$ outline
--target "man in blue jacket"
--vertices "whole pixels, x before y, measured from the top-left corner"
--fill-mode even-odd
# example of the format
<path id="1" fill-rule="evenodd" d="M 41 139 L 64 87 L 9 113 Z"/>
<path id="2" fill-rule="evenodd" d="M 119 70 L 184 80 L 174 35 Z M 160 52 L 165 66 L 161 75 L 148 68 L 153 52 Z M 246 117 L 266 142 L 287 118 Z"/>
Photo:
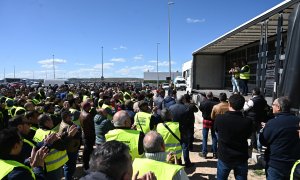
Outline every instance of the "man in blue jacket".
<path id="1" fill-rule="evenodd" d="M 266 162 L 266 172 L 267 179 L 288 179 L 293 165 L 300 157 L 300 146 L 299 127 L 300 119 L 290 112 L 290 107 L 291 103 L 287 97 L 281 97 L 273 101 L 272 105 L 273 111 L 275 118 L 268 121 L 265 126 L 261 132 L 260 136 L 260 140 L 261 144 L 267 147 L 265 154 Z"/>

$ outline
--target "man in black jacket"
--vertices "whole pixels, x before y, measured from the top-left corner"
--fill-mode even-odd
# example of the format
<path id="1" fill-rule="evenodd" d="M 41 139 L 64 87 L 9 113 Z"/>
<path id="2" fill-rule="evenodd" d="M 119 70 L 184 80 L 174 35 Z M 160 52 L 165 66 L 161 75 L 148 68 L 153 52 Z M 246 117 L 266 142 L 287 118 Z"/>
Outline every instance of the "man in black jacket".
<path id="1" fill-rule="evenodd" d="M 203 102 L 202 101 L 199 108 L 202 113 L 203 121 L 203 126 L 202 133 L 203 137 L 202 144 L 202 151 L 199 155 L 205 158 L 207 157 L 207 142 L 209 130 L 211 130 L 212 144 L 213 159 L 217 157 L 216 152 L 217 154 L 217 137 L 215 133 L 214 126 L 214 122 L 211 118 L 211 113 L 214 105 L 218 104 L 218 102 L 214 100 L 214 97 L 212 92 L 211 91 L 207 93 L 206 98 Z"/>
<path id="2" fill-rule="evenodd" d="M 229 174 L 232 168 L 234 170 L 234 174 L 236 179 L 247 179 L 248 167 L 248 144 L 247 139 L 251 136 L 252 128 L 252 122 L 249 118 L 244 118 L 241 111 L 245 102 L 244 97 L 238 94 L 233 94 L 229 99 L 229 110 L 223 114 L 216 117 L 214 125 L 215 129 L 218 134 L 218 152 L 217 175 L 217 179 L 227 179 Z"/>
<path id="3" fill-rule="evenodd" d="M 181 144 L 183 152 L 183 156 L 185 164 L 186 167 L 190 167 L 194 165 L 195 164 L 191 163 L 189 156 L 189 145 L 188 147 L 189 141 L 189 134 L 187 122 L 188 122 L 189 109 L 187 105 L 185 105 L 186 101 L 186 100 L 184 96 L 180 96 L 177 101 L 176 104 L 171 105 L 169 108 L 170 111 L 173 117 L 173 121 L 175 122 L 179 122 L 179 128 L 181 135 Z"/>
<path id="4" fill-rule="evenodd" d="M 264 97 L 260 94 L 260 89 L 258 88 L 254 88 L 252 91 L 252 98 L 245 103 L 244 108 L 244 112 L 245 116 L 252 120 L 253 124 L 253 130 L 251 138 L 251 147 L 255 150 L 261 153 L 262 147 L 258 140 L 258 135 L 261 128 L 261 122 L 266 122 L 267 114 L 266 107 L 268 107 L 267 102 Z"/>
<path id="5" fill-rule="evenodd" d="M 300 157 L 300 142 L 299 127 L 300 119 L 290 112 L 290 100 L 286 97 L 281 97 L 273 101 L 272 105 L 273 111 L 275 118 L 268 121 L 265 125 L 260 136 L 260 141 L 263 145 L 267 147 L 265 154 L 266 162 L 266 171 L 267 179 L 289 179 L 290 172 L 293 165 Z"/>

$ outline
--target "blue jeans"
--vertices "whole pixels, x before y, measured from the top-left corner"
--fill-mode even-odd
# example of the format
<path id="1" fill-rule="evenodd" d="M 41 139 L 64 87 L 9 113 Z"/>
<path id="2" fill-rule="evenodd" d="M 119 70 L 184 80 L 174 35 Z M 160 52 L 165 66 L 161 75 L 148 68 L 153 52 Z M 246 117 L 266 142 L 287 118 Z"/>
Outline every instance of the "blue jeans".
<path id="1" fill-rule="evenodd" d="M 239 82 L 238 79 L 237 79 L 234 77 L 232 77 L 231 80 L 233 88 L 233 93 L 236 92 L 240 92 Z"/>
<path id="2" fill-rule="evenodd" d="M 183 153 L 183 157 L 185 164 L 190 164 L 191 162 L 189 156 L 189 133 L 185 132 L 186 133 L 181 133 L 181 137 L 182 145 L 181 143 Z"/>
<path id="3" fill-rule="evenodd" d="M 276 179 L 285 180 L 289 180 L 290 178 L 290 172 L 285 172 L 284 170 L 280 170 L 273 168 L 269 166 L 266 170 L 267 174 L 266 177 L 267 175 L 267 180 L 278 180 Z"/>
<path id="4" fill-rule="evenodd" d="M 235 166 L 231 166 L 225 163 L 219 159 L 217 163 L 217 180 L 227 180 L 230 172 L 233 168 L 234 172 L 234 175 L 236 180 L 247 180 L 248 166 L 248 162 L 246 161 L 240 164 Z"/>
<path id="5" fill-rule="evenodd" d="M 202 144 L 202 152 L 203 154 L 207 154 L 208 150 L 207 152 L 207 142 L 209 130 L 209 128 L 203 128 L 202 133 L 203 137 Z M 212 144 L 212 151 L 213 153 L 217 153 L 217 136 L 216 136 L 214 128 L 212 126 L 211 130 Z"/>
<path id="6" fill-rule="evenodd" d="M 66 180 L 70 180 L 74 179 L 72 178 L 74 174 L 76 169 L 76 165 L 78 154 L 78 152 L 68 152 L 67 155 L 68 153 L 68 158 L 69 158 L 68 162 L 64 165 L 64 176 Z"/>

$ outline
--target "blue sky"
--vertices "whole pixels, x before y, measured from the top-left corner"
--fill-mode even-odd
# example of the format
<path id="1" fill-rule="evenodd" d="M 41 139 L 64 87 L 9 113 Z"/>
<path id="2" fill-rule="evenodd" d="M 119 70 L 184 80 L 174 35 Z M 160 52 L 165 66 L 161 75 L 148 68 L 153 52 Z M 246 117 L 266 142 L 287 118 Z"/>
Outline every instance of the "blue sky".
<path id="1" fill-rule="evenodd" d="M 0 79 L 4 78 L 4 68 L 6 77 L 13 77 L 15 68 L 15 77 L 24 78 L 53 78 L 53 70 L 52 59 L 54 54 L 56 78 L 89 77 L 101 77 L 101 64 L 102 56 L 101 49 L 103 45 L 104 77 L 143 77 L 143 71 L 156 71 L 157 47 L 158 42 L 159 71 L 168 73 L 168 0 L 0 0 Z M 172 71 L 181 71 L 182 63 L 192 59 L 192 52 L 211 41 L 283 1 L 281 0 L 198 0 L 170 0 L 175 3 L 170 5 L 171 25 L 171 49 Z"/>

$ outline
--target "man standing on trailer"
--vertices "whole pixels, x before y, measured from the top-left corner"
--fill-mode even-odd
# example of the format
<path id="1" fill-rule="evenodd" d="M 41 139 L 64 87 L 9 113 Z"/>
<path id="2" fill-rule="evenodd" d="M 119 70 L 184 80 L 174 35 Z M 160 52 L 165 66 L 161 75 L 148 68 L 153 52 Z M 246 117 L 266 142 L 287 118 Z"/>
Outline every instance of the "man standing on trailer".
<path id="1" fill-rule="evenodd" d="M 250 68 L 246 61 L 242 61 L 242 67 L 240 71 L 240 87 L 242 91 L 242 95 L 247 96 L 248 92 L 248 81 L 250 78 Z"/>

